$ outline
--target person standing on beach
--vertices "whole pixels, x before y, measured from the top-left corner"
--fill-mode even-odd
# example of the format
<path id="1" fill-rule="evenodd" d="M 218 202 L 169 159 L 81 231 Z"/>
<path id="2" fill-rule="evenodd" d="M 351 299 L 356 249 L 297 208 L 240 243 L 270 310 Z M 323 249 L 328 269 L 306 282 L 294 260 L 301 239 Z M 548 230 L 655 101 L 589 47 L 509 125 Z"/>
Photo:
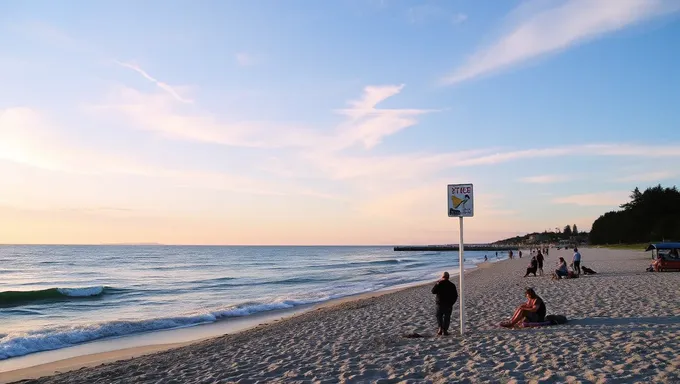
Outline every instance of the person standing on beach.
<path id="1" fill-rule="evenodd" d="M 536 258 L 538 270 L 540 275 L 543 275 L 543 265 L 544 257 L 542 253 L 541 252 L 537 252 L 539 253 L 535 256 Z"/>
<path id="2" fill-rule="evenodd" d="M 577 248 L 574 248 L 574 253 L 572 263 L 573 261 L 573 266 L 574 272 L 578 277 L 580 274 L 581 254 L 579 253 Z"/>
<path id="3" fill-rule="evenodd" d="M 457 289 L 454 283 L 449 280 L 450 276 L 448 272 L 444 272 L 441 279 L 434 285 L 431 292 L 436 295 L 436 315 L 439 328 L 437 334 L 440 335 L 449 335 L 448 331 L 450 323 L 453 306 L 456 302 L 458 297 Z"/>

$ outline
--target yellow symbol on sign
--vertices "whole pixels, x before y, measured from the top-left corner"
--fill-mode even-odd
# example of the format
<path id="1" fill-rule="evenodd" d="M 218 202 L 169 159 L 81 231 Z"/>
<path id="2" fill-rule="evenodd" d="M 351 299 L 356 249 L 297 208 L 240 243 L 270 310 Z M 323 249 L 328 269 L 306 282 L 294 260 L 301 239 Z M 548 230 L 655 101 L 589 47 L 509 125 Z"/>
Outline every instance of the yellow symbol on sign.
<path id="1" fill-rule="evenodd" d="M 458 198 L 457 196 L 453 195 L 452 198 L 453 204 L 456 209 L 462 204 L 462 205 L 466 205 L 464 204 L 469 201 L 470 198 L 469 195 L 465 195 L 465 198 L 463 199 Z"/>

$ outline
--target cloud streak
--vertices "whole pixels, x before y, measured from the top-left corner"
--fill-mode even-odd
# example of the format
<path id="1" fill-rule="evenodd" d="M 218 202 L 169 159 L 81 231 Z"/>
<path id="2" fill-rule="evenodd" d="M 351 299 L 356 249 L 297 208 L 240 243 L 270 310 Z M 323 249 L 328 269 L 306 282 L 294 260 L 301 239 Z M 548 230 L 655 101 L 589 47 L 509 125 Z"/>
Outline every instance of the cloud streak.
<path id="1" fill-rule="evenodd" d="M 651 182 L 665 180 L 673 178 L 680 175 L 680 173 L 676 172 L 666 171 L 652 171 L 648 172 L 632 174 L 615 179 L 614 181 L 619 182 Z"/>
<path id="2" fill-rule="evenodd" d="M 537 184 L 550 184 L 569 181 L 573 179 L 571 176 L 565 175 L 539 175 L 537 176 L 532 176 L 521 178 L 520 181 L 528 183 Z"/>
<path id="3" fill-rule="evenodd" d="M 578 194 L 560 197 L 553 199 L 552 202 L 559 204 L 565 204 L 589 207 L 590 206 L 603 206 L 618 207 L 619 205 L 628 201 L 630 192 L 626 191 L 609 191 L 604 192 L 585 194 Z"/>
<path id="4" fill-rule="evenodd" d="M 189 169 L 173 169 L 154 165 L 130 158 L 129 154 L 123 156 L 92 149 L 80 148 L 62 139 L 53 133 L 60 128 L 50 123 L 39 113 L 29 108 L 13 108 L 0 111 L 0 159 L 44 170 L 69 173 L 86 176 L 105 174 L 136 176 L 155 179 L 177 187 L 182 187 L 228 191 L 248 194 L 286 196 L 306 196 L 327 199 L 337 199 L 337 196 L 320 192 L 313 189 L 284 182 L 262 180 L 237 174 Z"/>
<path id="5" fill-rule="evenodd" d="M 680 4 L 676 1 L 650 0 L 568 0 L 562 2 L 559 6 L 534 12 L 524 18 L 494 43 L 472 55 L 466 63 L 455 70 L 442 80 L 446 84 L 453 84 L 496 72 L 544 55 L 566 49 L 574 45 L 627 27 L 660 15 L 680 10 Z"/>
<path id="6" fill-rule="evenodd" d="M 136 72 L 172 96 L 176 100 L 185 103 L 193 103 L 193 100 L 184 98 L 172 87 L 166 83 L 160 81 L 148 74 L 147 72 L 137 65 L 131 63 L 127 63 L 116 61 L 117 64 L 121 66 L 132 70 Z"/>
<path id="7" fill-rule="evenodd" d="M 653 158 L 667 158 L 680 157 L 680 145 L 664 145 L 660 146 L 624 144 L 589 144 L 569 146 L 545 148 L 500 152 L 467 159 L 455 165 L 460 166 L 494 165 L 511 161 L 541 158 L 552 158 L 573 155 L 594 156 L 630 157 Z"/>
<path id="8" fill-rule="evenodd" d="M 465 22 L 468 17 L 466 14 L 458 12 L 459 13 L 452 12 L 442 7 L 431 4 L 425 4 L 411 7 L 407 11 L 407 17 L 410 24 L 418 24 L 436 21 L 450 22 L 452 24 L 459 24 Z"/>
<path id="9" fill-rule="evenodd" d="M 376 106 L 382 102 L 399 94 L 404 85 L 366 86 L 358 99 L 348 102 L 348 108 L 334 111 L 346 119 L 335 126 L 324 129 L 313 129 L 302 124 L 261 121 L 220 121 L 209 114 L 196 110 L 178 109 L 176 104 L 163 93 L 147 94 L 128 87 L 118 88 L 113 94 L 113 102 L 95 107 L 94 110 L 102 110 L 121 114 L 131 120 L 135 127 L 177 139 L 199 142 L 254 148 L 311 148 L 317 151 L 338 151 L 359 145 L 369 150 L 381 143 L 384 138 L 417 124 L 417 117 L 433 111 L 424 109 L 383 109 Z"/>
<path id="10" fill-rule="evenodd" d="M 235 54 L 235 59 L 238 65 L 243 67 L 252 66 L 256 64 L 256 60 L 251 54 L 244 52 L 240 52 Z"/>

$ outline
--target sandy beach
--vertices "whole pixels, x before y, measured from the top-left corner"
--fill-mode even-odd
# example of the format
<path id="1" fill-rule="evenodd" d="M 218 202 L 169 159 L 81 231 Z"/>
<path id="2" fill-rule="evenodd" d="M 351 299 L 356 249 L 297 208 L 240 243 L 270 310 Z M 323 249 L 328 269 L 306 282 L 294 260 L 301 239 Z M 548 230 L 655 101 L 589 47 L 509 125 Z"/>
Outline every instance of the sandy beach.
<path id="1" fill-rule="evenodd" d="M 67 369 L 108 362 L 23 383 L 211 383 L 215 382 L 386 383 L 437 383 L 456 382 L 531 383 L 580 382 L 585 383 L 680 382 L 680 273 L 649 273 L 644 271 L 650 262 L 649 255 L 642 252 L 596 249 L 583 249 L 583 265 L 598 271 L 597 275 L 553 282 L 549 276 L 522 278 L 529 258 L 509 260 L 484 266 L 466 274 L 467 333 L 464 338 L 457 335 L 458 310 L 454 308 L 452 336 L 435 336 L 434 301 L 429 284 L 328 306 L 284 320 L 241 332 L 130 359 L 110 362 L 117 359 L 152 352 L 141 350 L 135 355 L 113 352 L 100 359 L 83 357 L 83 364 L 61 363 Z M 496 326 L 524 300 L 523 288 L 532 285 L 547 304 L 549 314 L 565 314 L 569 324 L 537 329 L 506 330 Z M 571 252 L 552 250 L 546 261 L 547 273 L 560 255 L 570 260 Z M 36 375 L 36 370 L 28 369 L 2 375 L 15 379 Z M 424 336 L 419 338 L 403 337 L 414 333 Z"/>

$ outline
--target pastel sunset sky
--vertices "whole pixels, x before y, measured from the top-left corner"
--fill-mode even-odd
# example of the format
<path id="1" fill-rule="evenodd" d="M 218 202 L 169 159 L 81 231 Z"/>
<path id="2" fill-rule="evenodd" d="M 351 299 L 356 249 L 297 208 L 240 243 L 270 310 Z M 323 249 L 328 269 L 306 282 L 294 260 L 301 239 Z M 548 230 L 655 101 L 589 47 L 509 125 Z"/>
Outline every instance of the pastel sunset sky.
<path id="1" fill-rule="evenodd" d="M 413 1 L 405 0 L 261 1 L 61 1 L 0 1 L 0 243 L 82 243 L 155 242 L 174 244 L 425 244 L 457 242 L 457 220 L 447 217 L 446 184 L 475 183 L 475 218 L 466 219 L 466 242 L 484 242 L 570 224 L 586 230 L 599 215 L 624 203 L 634 186 L 680 185 L 680 0 L 647 0 Z"/>

